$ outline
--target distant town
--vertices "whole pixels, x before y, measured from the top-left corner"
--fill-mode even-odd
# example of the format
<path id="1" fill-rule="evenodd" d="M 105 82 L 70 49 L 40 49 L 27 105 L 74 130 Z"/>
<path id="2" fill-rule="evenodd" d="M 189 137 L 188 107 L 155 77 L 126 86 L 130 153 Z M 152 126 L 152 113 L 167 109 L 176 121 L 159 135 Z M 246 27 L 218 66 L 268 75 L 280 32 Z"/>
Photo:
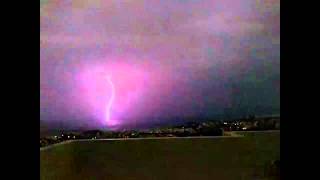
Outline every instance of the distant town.
<path id="1" fill-rule="evenodd" d="M 58 143 L 69 140 L 84 139 L 99 139 L 130 138 L 138 138 L 161 137 L 179 137 L 202 136 L 227 136 L 229 131 L 255 131 L 276 130 L 280 130 L 280 117 L 261 117 L 249 116 L 249 117 L 232 120 L 225 121 L 221 120 L 219 121 L 215 120 L 215 121 L 196 122 L 192 121 L 176 126 L 171 126 L 148 129 L 129 129 L 131 130 L 126 129 L 114 131 L 93 130 L 83 131 L 62 131 L 55 135 L 43 137 L 40 137 L 40 147 L 43 147 Z"/>

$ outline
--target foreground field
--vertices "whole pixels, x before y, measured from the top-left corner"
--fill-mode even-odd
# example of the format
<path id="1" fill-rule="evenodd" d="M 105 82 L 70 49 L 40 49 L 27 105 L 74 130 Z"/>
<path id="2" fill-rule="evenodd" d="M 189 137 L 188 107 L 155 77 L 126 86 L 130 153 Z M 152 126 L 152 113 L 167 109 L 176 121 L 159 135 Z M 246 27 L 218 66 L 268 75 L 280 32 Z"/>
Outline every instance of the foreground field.
<path id="1" fill-rule="evenodd" d="M 48 180 L 57 179 L 61 180 L 86 179 L 105 179 L 116 180 L 153 179 L 157 180 L 172 179 L 259 179 L 263 177 L 265 165 L 271 161 L 276 159 L 280 160 L 280 132 L 273 132 L 271 133 L 245 133 L 245 137 L 241 138 L 199 139 L 174 139 L 152 140 L 126 141 L 103 141 L 75 142 L 59 146 L 40 152 L 40 175 L 42 180 Z"/>

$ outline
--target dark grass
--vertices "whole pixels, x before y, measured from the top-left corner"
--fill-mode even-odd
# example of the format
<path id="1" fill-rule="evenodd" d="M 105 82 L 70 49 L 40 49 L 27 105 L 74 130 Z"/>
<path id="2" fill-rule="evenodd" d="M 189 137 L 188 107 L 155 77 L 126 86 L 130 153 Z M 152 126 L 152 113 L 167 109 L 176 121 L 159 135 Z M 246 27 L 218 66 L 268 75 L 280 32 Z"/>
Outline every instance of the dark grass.
<path id="1" fill-rule="evenodd" d="M 125 141 L 106 141 L 84 142 L 75 142 L 68 144 L 59 146 L 40 152 L 40 175 L 42 180 L 46 180 L 57 179 L 62 180 L 85 179 L 109 179 L 113 180 L 153 179 L 161 180 L 168 179 L 258 179 L 263 178 L 265 165 L 269 162 L 276 159 L 280 160 L 280 132 L 273 132 L 271 133 L 246 133 L 245 138 L 201 139 L 177 139 L 155 140 Z"/>

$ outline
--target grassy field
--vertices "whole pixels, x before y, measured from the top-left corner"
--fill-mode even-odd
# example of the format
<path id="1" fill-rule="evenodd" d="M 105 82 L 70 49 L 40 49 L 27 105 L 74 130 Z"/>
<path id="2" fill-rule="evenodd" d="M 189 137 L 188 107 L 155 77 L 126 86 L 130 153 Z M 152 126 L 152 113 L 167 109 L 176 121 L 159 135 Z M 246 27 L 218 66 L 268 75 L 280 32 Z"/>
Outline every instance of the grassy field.
<path id="1" fill-rule="evenodd" d="M 241 138 L 201 139 L 176 139 L 154 140 L 124 141 L 106 141 L 84 142 L 75 142 L 55 147 L 41 152 L 40 155 L 40 175 L 42 180 L 48 180 L 57 179 L 61 180 L 86 179 L 98 180 L 102 179 L 119 180 L 150 179 L 158 180 L 173 179 L 181 180 L 194 179 L 260 179 L 263 175 L 265 164 L 276 159 L 280 160 L 280 132 L 273 132 L 271 133 L 245 133 L 245 137 Z"/>

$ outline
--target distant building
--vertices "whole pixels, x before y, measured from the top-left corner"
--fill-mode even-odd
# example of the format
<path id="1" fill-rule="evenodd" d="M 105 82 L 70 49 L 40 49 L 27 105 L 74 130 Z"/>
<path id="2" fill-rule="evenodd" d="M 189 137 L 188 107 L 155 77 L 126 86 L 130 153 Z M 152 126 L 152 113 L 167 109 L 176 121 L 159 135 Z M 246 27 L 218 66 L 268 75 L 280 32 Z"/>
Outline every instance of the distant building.
<path id="1" fill-rule="evenodd" d="M 280 129 L 280 122 L 276 122 L 275 127 L 276 129 Z"/>
<path id="2" fill-rule="evenodd" d="M 185 128 L 184 131 L 192 134 L 197 132 L 192 128 Z"/>
<path id="3" fill-rule="evenodd" d="M 179 132 L 177 133 L 182 133 L 186 130 L 183 128 L 173 128 L 173 132 L 177 132 L 175 133 Z"/>
<path id="4" fill-rule="evenodd" d="M 258 127 L 259 123 L 259 121 L 255 121 L 253 126 L 256 127 Z"/>
<path id="5" fill-rule="evenodd" d="M 91 131 L 86 131 L 82 134 L 85 136 L 90 138 L 94 138 L 97 137 L 95 138 L 100 138 L 103 133 L 102 131 L 98 130 L 89 130 Z"/>

